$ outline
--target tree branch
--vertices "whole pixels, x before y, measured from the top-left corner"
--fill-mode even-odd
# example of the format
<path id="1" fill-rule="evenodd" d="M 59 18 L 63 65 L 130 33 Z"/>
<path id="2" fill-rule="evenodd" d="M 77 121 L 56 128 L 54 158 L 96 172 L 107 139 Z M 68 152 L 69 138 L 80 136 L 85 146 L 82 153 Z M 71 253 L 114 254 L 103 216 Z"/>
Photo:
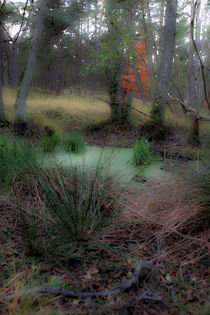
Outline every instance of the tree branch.
<path id="1" fill-rule="evenodd" d="M 24 22 L 24 20 L 28 4 L 28 1 L 30 0 L 26 0 L 26 3 L 25 4 L 23 13 L 21 23 L 20 28 L 17 34 L 16 35 L 15 40 L 14 38 L 14 43 L 17 41 L 23 26 Z"/>
<path id="2" fill-rule="evenodd" d="M 193 108 L 188 105 L 183 101 L 178 98 L 175 98 L 173 97 L 168 93 L 169 98 L 174 101 L 176 101 L 181 105 L 185 112 L 185 113 L 188 112 L 192 112 L 198 115 L 199 117 L 200 118 L 207 121 L 210 121 L 210 117 L 203 115 L 197 112 L 197 110 Z"/>
<path id="3" fill-rule="evenodd" d="M 154 264 L 154 260 L 152 261 L 142 261 L 137 265 L 136 270 L 135 270 L 131 279 L 127 281 L 123 282 L 119 285 L 112 288 L 111 290 L 99 292 L 95 291 L 85 292 L 77 292 L 69 290 L 63 288 L 51 287 L 35 287 L 17 294 L 14 294 L 3 297 L 0 297 L 0 302 L 5 301 L 11 300 L 14 298 L 20 298 L 27 295 L 31 294 L 42 293 L 48 293 L 56 295 L 61 295 L 67 297 L 80 297 L 84 298 L 88 297 L 105 296 L 111 296 L 116 295 L 124 291 L 129 289 L 138 282 L 139 279 L 145 277 L 152 268 Z"/>

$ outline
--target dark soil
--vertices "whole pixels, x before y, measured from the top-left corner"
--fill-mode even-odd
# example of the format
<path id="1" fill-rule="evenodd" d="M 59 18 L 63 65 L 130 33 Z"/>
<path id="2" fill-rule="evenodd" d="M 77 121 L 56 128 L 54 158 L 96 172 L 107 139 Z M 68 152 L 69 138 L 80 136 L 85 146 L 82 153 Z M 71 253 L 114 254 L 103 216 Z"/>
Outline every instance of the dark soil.
<path id="1" fill-rule="evenodd" d="M 118 147 L 125 148 L 134 148 L 138 136 L 139 140 L 144 135 L 150 142 L 153 149 L 154 154 L 164 158 L 190 160 L 193 158 L 190 155 L 185 153 L 184 150 L 188 144 L 186 137 L 180 136 L 179 132 L 171 127 L 166 127 L 166 131 L 165 136 L 163 140 L 153 140 L 151 136 L 147 133 L 145 134 L 145 127 L 137 127 L 128 123 L 124 124 L 117 124 L 111 121 L 106 121 L 106 122 L 87 128 L 84 132 L 85 142 L 89 145 L 94 145 L 103 147 L 108 146 Z M 42 131 L 36 128 L 31 128 L 28 126 L 24 133 L 18 132 L 19 136 L 30 142 L 38 141 L 44 133 L 50 136 L 53 134 L 54 130 L 46 126 Z M 17 131 L 12 124 L 7 125 L 0 125 L 0 134 L 6 135 L 10 134 L 15 136 L 17 135 Z"/>
<path id="2" fill-rule="evenodd" d="M 90 145 L 95 145 L 103 147 L 108 146 L 120 147 L 125 148 L 132 148 L 135 146 L 137 137 L 140 138 L 144 135 L 151 143 L 151 145 L 155 154 L 165 158 L 178 159 L 192 159 L 184 154 L 184 149 L 187 145 L 187 141 L 177 134 L 177 129 L 176 131 L 171 127 L 166 127 L 166 131 L 164 139 L 160 140 L 152 141 L 152 137 L 150 137 L 148 133 L 145 136 L 145 129 L 141 127 L 137 127 L 130 124 L 117 125 L 110 121 L 104 123 L 99 125 L 93 126 L 91 128 L 87 129 L 85 133 L 86 143 Z"/>

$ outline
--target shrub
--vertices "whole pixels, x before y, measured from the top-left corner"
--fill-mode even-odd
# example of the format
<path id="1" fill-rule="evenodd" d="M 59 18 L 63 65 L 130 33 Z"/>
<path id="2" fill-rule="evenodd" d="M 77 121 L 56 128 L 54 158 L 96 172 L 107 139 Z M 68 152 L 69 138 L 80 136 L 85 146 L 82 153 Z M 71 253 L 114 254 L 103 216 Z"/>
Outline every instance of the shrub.
<path id="1" fill-rule="evenodd" d="M 52 152 L 54 151 L 56 147 L 60 142 L 59 134 L 54 131 L 53 132 L 49 134 L 49 132 L 45 132 L 42 136 L 41 142 L 45 152 Z"/>
<path id="2" fill-rule="evenodd" d="M 134 152 L 133 156 L 134 162 L 136 166 L 145 165 L 150 165 L 153 157 L 152 150 L 148 141 L 148 140 L 143 137 L 142 137 L 140 141 L 137 137 L 137 139 L 136 144 L 134 148 Z"/>
<path id="3" fill-rule="evenodd" d="M 85 144 L 83 139 L 81 135 L 79 134 L 75 135 L 68 135 L 64 136 L 64 147 L 66 151 L 77 152 L 83 151 L 85 148 Z"/>

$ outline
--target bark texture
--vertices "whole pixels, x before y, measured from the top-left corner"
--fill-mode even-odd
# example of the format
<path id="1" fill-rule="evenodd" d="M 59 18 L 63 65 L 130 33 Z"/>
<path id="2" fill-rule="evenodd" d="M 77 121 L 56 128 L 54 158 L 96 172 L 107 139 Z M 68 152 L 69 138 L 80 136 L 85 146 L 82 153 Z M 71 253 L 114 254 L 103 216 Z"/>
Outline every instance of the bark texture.
<path id="1" fill-rule="evenodd" d="M 177 0 L 167 0 L 166 3 L 165 22 L 162 35 L 161 41 L 160 60 L 158 72 L 158 83 L 156 99 L 156 105 L 159 101 L 160 112 L 162 122 L 164 122 L 165 110 L 166 103 L 168 96 L 169 84 L 172 72 L 172 66 L 175 48 L 176 23 Z"/>
<path id="2" fill-rule="evenodd" d="M 49 0 L 40 0 L 40 4 L 39 11 L 37 15 L 37 17 L 36 24 L 32 41 L 32 45 L 31 50 L 29 54 L 25 73 L 23 79 L 22 84 L 18 90 L 17 95 L 15 106 L 15 123 L 16 125 L 27 124 L 26 106 L 26 102 L 30 86 L 32 79 L 34 69 L 38 50 L 40 37 L 42 32 L 43 26 L 43 21 L 45 13 L 47 6 L 47 1 Z"/>
<path id="3" fill-rule="evenodd" d="M 1 20 L 1 15 L 0 18 L 0 121 L 4 121 L 5 120 L 5 116 L 3 100 L 2 93 L 2 77 L 3 73 L 2 60 L 2 47 L 1 26 L 2 25 Z"/>

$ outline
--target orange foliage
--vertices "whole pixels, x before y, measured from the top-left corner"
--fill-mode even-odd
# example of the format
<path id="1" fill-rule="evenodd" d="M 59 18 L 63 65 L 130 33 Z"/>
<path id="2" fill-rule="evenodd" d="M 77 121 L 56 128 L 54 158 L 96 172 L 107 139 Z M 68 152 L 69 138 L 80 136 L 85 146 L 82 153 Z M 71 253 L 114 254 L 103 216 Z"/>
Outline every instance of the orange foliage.
<path id="1" fill-rule="evenodd" d="M 125 70 L 126 70 L 126 75 L 122 75 L 122 85 L 127 91 L 127 93 L 132 92 L 137 97 L 142 98 L 142 96 L 147 99 L 150 98 L 150 80 L 148 67 L 147 63 L 147 59 L 146 44 L 144 40 L 141 44 L 137 43 L 135 47 L 136 47 L 137 57 L 137 61 L 139 72 L 140 79 L 143 92 L 143 95 L 140 95 L 137 84 L 136 79 L 136 75 L 134 70 L 134 66 L 127 66 Z"/>

